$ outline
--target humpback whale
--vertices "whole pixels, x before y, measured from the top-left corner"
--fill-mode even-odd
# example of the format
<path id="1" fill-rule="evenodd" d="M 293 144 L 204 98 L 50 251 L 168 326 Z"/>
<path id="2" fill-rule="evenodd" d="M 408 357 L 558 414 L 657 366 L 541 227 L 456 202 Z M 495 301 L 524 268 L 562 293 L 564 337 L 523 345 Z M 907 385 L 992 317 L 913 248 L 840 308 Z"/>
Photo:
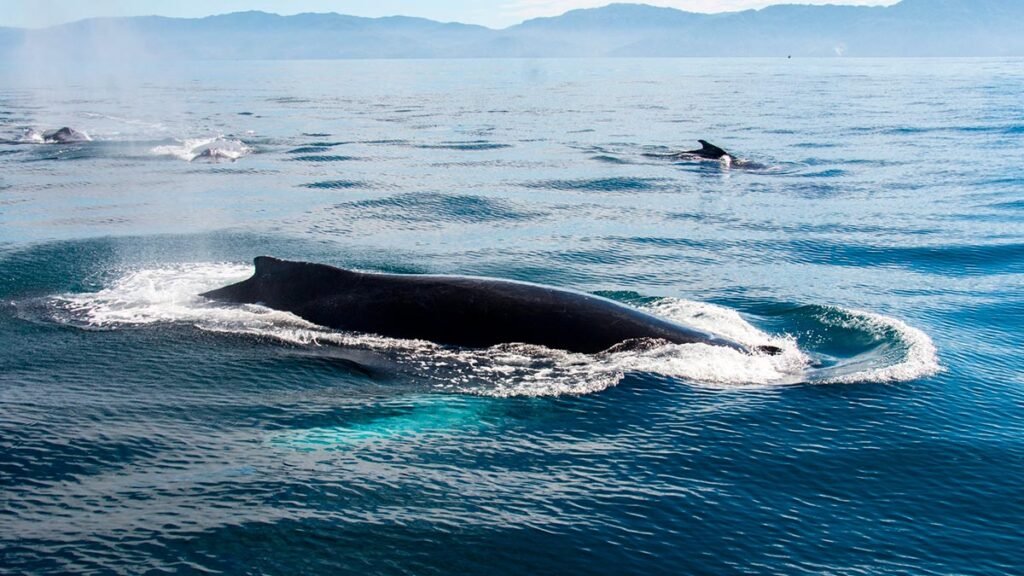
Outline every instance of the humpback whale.
<path id="1" fill-rule="evenodd" d="M 779 348 L 764 346 L 751 348 L 725 338 L 676 323 L 596 295 L 524 282 L 480 277 L 430 275 L 362 273 L 321 264 L 289 261 L 261 255 L 254 260 L 255 271 L 251 278 L 200 295 L 213 300 L 257 304 L 295 314 L 311 322 L 334 329 L 375 334 L 394 338 L 427 340 L 444 345 L 479 348 L 508 343 L 524 343 L 588 354 L 601 352 L 625 343 L 662 340 L 674 343 L 700 343 L 729 347 L 745 353 L 779 353 Z"/>
<path id="2" fill-rule="evenodd" d="M 42 134 L 43 141 L 49 143 L 70 143 L 91 141 L 92 139 L 85 133 L 69 127 L 63 127 L 59 129 L 47 131 Z"/>

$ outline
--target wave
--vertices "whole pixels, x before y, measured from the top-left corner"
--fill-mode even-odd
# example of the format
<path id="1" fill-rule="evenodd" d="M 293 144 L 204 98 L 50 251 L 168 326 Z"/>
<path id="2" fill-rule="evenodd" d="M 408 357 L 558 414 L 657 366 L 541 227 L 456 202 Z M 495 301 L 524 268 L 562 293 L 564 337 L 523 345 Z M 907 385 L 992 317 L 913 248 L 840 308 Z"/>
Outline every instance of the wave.
<path id="1" fill-rule="evenodd" d="M 354 217 L 402 223 L 419 223 L 436 224 L 440 222 L 480 223 L 485 222 L 519 222 L 545 217 L 546 213 L 529 209 L 511 202 L 483 196 L 424 192 L 420 193 L 406 193 L 385 197 L 352 201 L 334 205 L 322 219 L 329 221 L 338 216 L 347 221 Z"/>
<path id="2" fill-rule="evenodd" d="M 356 157 L 343 155 L 330 155 L 317 154 L 313 155 L 309 155 L 293 156 L 292 160 L 300 162 L 320 163 L 329 162 L 344 162 L 358 160 L 360 159 Z"/>
<path id="3" fill-rule="evenodd" d="M 218 137 L 199 138 L 179 140 L 174 144 L 157 146 L 151 149 L 151 153 L 160 156 L 169 156 L 190 162 L 202 159 L 217 161 L 223 160 L 234 161 L 251 153 L 253 149 L 240 140 Z"/>
<path id="4" fill-rule="evenodd" d="M 597 192 L 637 192 L 662 190 L 667 189 L 668 181 L 656 178 L 626 177 L 609 177 L 607 178 L 567 180 L 548 180 L 522 183 L 521 186 L 528 188 L 557 190 L 564 191 Z"/>
<path id="5" fill-rule="evenodd" d="M 632 163 L 628 160 L 621 158 L 608 154 L 601 154 L 592 156 L 591 155 L 591 159 L 596 161 L 605 163 L 609 164 L 624 165 Z"/>
<path id="6" fill-rule="evenodd" d="M 477 140 L 473 141 L 449 141 L 436 144 L 418 144 L 417 148 L 428 149 L 467 151 L 481 151 L 503 149 L 513 147 L 509 144 L 499 143 L 482 140 Z"/>
<path id="7" fill-rule="evenodd" d="M 347 180 L 330 180 L 326 181 L 319 181 L 301 185 L 306 188 L 317 189 L 340 189 L 363 188 L 368 188 L 372 187 L 369 183 L 361 181 Z"/>
<path id="8" fill-rule="evenodd" d="M 331 147 L 329 146 L 317 146 L 309 145 L 307 146 L 301 146 L 287 151 L 287 154 L 315 154 L 330 151 Z"/>

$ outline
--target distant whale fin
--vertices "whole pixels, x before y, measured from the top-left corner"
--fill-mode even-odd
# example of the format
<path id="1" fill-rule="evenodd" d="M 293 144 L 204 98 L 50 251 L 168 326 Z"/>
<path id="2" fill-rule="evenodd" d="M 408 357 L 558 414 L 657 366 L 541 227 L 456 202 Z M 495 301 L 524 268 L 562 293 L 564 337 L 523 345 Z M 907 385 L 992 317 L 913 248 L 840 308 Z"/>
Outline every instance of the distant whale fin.
<path id="1" fill-rule="evenodd" d="M 731 156 L 728 152 L 704 140 L 697 140 L 703 147 L 699 150 L 693 152 L 700 155 L 711 158 L 720 158 L 724 156 Z"/>

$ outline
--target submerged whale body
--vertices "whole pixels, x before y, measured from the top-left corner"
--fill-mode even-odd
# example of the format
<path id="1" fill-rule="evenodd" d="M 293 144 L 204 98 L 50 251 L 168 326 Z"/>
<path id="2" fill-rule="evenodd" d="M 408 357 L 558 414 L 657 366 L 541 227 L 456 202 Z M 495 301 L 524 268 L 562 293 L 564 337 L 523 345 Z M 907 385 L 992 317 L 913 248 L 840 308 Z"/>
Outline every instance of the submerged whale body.
<path id="1" fill-rule="evenodd" d="M 50 143 L 64 143 L 87 142 L 93 140 L 87 134 L 69 127 L 62 127 L 62 128 L 45 132 L 41 135 L 44 141 Z"/>
<path id="2" fill-rule="evenodd" d="M 219 301 L 259 304 L 295 314 L 313 323 L 340 330 L 370 333 L 396 338 L 429 340 L 440 344 L 479 348 L 508 343 L 524 343 L 583 353 L 598 353 L 623 343 L 654 339 L 677 343 L 700 343 L 725 346 L 744 352 L 778 353 L 779 349 L 769 346 L 752 349 L 727 339 L 678 324 L 598 296 L 523 282 L 477 277 L 362 273 L 320 264 L 286 261 L 264 256 L 255 258 L 255 274 L 249 279 L 201 295 Z"/>

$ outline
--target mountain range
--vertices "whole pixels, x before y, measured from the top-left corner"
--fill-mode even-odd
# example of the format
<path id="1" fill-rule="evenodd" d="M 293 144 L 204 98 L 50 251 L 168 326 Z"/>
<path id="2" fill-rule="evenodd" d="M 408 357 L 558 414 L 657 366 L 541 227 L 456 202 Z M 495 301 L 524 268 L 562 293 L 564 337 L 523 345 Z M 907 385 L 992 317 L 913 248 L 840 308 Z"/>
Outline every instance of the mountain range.
<path id="1" fill-rule="evenodd" d="M 1024 0 L 904 0 L 889 7 L 777 5 L 757 10 L 711 14 L 694 13 L 639 4 L 613 4 L 600 8 L 572 10 L 558 17 L 536 18 L 502 30 L 402 16 L 367 18 L 330 13 L 283 16 L 261 12 L 242 12 L 194 19 L 158 17 L 94 18 L 42 29 L 0 28 L 0 58 L 118 59 L 140 54 L 157 58 L 206 59 L 469 58 L 532 57 L 837 56 L 1024 56 Z"/>

